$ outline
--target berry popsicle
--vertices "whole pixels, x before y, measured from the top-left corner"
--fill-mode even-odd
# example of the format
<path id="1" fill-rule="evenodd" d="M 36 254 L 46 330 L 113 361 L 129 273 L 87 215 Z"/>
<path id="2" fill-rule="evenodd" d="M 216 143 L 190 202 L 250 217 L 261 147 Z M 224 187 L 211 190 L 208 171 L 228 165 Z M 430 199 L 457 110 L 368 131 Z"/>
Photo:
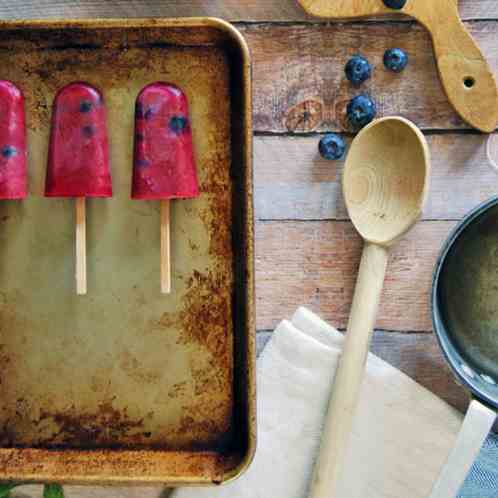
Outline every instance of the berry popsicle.
<path id="1" fill-rule="evenodd" d="M 170 234 L 170 199 L 196 198 L 199 193 L 187 99 L 182 90 L 173 84 L 161 82 L 157 82 L 148 85 L 142 89 L 136 100 L 134 157 L 132 187 L 132 198 L 140 200 L 161 200 L 161 292 L 171 293 Z"/>
<path id="2" fill-rule="evenodd" d="M 26 137 L 24 99 L 22 92 L 12 83 L 4 80 L 0 80 L 0 199 L 24 199 L 27 195 Z"/>
<path id="3" fill-rule="evenodd" d="M 112 197 L 112 185 L 109 164 L 109 152 L 106 119 L 106 111 L 101 93 L 87 83 L 76 82 L 63 87 L 57 94 L 54 100 L 45 189 L 45 197 L 76 197 L 76 294 L 86 294 L 86 227 L 85 198 L 90 197 Z"/>

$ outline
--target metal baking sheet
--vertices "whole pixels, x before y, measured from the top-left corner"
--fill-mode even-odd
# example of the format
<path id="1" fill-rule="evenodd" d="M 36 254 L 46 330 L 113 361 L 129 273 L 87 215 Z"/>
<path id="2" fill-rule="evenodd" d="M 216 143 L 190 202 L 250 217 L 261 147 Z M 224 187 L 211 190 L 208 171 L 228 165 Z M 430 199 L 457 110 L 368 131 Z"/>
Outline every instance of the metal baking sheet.
<path id="1" fill-rule="evenodd" d="M 0 24 L 1 79 L 11 80 L 22 89 L 26 100 L 29 153 L 29 198 L 24 201 L 0 202 L 0 400 L 0 479 L 86 483 L 164 483 L 169 485 L 219 483 L 237 476 L 249 463 L 255 447 L 253 256 L 250 63 L 248 49 L 240 34 L 226 22 L 207 18 L 196 19 L 5 22 Z M 130 200 L 135 98 L 142 87 L 160 79 L 178 84 L 188 95 L 201 194 L 198 199 L 171 202 L 173 289 L 171 296 L 159 293 L 159 202 Z M 87 199 L 87 243 L 88 295 L 76 296 L 74 278 L 74 200 L 43 197 L 52 100 L 58 89 L 73 81 L 86 81 L 101 89 L 107 106 L 114 196 L 109 199 Z"/>

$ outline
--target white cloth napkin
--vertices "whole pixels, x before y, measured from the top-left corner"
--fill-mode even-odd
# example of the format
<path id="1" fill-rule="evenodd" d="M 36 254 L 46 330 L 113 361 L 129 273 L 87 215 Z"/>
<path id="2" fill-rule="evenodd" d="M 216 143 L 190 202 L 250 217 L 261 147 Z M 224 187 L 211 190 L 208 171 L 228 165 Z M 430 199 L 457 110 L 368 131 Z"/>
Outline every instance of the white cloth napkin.
<path id="1" fill-rule="evenodd" d="M 299 308 L 290 322 L 286 320 L 281 322 L 258 360 L 257 371 L 258 399 L 258 448 L 253 464 L 242 477 L 230 484 L 216 488 L 181 488 L 173 491 L 170 497 L 179 498 L 306 498 L 315 458 L 318 452 L 324 417 L 335 371 L 341 352 L 343 335 L 305 308 Z M 427 495 L 455 439 L 461 423 L 461 416 L 445 403 L 396 369 L 373 355 L 369 355 L 366 376 L 355 421 L 339 496 L 345 498 L 421 498 Z"/>

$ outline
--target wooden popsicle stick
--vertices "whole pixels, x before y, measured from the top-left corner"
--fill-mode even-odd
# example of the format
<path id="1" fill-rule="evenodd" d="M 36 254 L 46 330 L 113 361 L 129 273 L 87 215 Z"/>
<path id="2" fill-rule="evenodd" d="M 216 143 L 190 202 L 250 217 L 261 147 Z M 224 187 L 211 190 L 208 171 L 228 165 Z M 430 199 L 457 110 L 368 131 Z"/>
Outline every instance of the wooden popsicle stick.
<path id="1" fill-rule="evenodd" d="M 165 199 L 161 200 L 160 233 L 160 253 L 161 281 L 161 292 L 168 295 L 171 291 L 171 265 L 170 242 L 170 200 Z"/>
<path id="2" fill-rule="evenodd" d="M 78 295 L 85 295 L 87 291 L 86 260 L 86 200 L 84 197 L 76 198 L 76 276 L 76 291 Z"/>
<path id="3" fill-rule="evenodd" d="M 464 482 L 466 477 L 479 453 L 485 440 L 489 433 L 496 419 L 496 413 L 476 400 L 473 400 L 470 405 L 460 432 L 454 447 L 438 478 L 431 492 L 430 498 L 455 498 Z"/>

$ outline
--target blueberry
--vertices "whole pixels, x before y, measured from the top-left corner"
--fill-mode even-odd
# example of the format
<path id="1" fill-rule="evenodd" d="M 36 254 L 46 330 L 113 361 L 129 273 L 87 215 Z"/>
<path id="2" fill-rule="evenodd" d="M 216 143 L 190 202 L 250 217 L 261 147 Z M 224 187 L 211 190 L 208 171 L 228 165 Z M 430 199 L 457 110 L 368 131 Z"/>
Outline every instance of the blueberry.
<path id="1" fill-rule="evenodd" d="M 80 103 L 80 112 L 85 113 L 89 112 L 92 108 L 92 102 L 91 102 L 87 100 L 82 100 Z"/>
<path id="2" fill-rule="evenodd" d="M 398 10 L 403 8 L 407 2 L 407 0 L 384 0 L 384 4 L 388 7 L 394 9 L 398 9 Z"/>
<path id="3" fill-rule="evenodd" d="M 178 134 L 182 133 L 185 128 L 187 127 L 188 123 L 188 119 L 182 116 L 173 116 L 170 121 L 169 125 L 171 129 L 174 133 Z"/>
<path id="4" fill-rule="evenodd" d="M 344 154 L 346 146 L 344 140 L 339 135 L 332 133 L 328 133 L 321 139 L 318 146 L 320 154 L 324 159 L 331 160 L 337 160 L 342 158 Z"/>
<path id="5" fill-rule="evenodd" d="M 17 153 L 17 149 L 14 147 L 10 145 L 6 145 L 1 149 L 1 153 L 3 157 L 8 159 L 9 158 L 15 156 Z"/>
<path id="6" fill-rule="evenodd" d="M 393 48 L 386 51 L 383 59 L 385 67 L 390 70 L 394 72 L 400 72 L 404 70 L 408 63 L 408 57 L 406 53 L 401 49 L 397 48 Z"/>
<path id="7" fill-rule="evenodd" d="M 136 159 L 135 161 L 135 165 L 140 168 L 142 167 L 146 167 L 150 165 L 150 161 L 147 159 Z"/>
<path id="8" fill-rule="evenodd" d="M 155 112 L 155 110 L 153 107 L 145 108 L 142 103 L 137 103 L 135 109 L 135 117 L 140 120 L 143 119 L 148 120 L 152 118 Z"/>
<path id="9" fill-rule="evenodd" d="M 359 130 L 372 121 L 376 115 L 376 106 L 372 99 L 366 95 L 360 95 L 353 98 L 347 105 L 347 117 L 352 126 L 355 130 Z"/>
<path id="10" fill-rule="evenodd" d="M 349 81 L 355 85 L 359 85 L 370 78 L 371 74 L 371 67 L 367 59 L 359 55 L 355 55 L 346 63 L 345 70 L 346 76 Z"/>
<path id="11" fill-rule="evenodd" d="M 144 114 L 144 118 L 147 120 L 151 119 L 154 114 L 155 110 L 151 107 L 147 109 L 147 110 Z"/>
<path id="12" fill-rule="evenodd" d="M 91 138 L 94 135 L 95 131 L 94 127 L 91 125 L 86 125 L 82 127 L 82 131 L 83 135 L 87 138 Z"/>

